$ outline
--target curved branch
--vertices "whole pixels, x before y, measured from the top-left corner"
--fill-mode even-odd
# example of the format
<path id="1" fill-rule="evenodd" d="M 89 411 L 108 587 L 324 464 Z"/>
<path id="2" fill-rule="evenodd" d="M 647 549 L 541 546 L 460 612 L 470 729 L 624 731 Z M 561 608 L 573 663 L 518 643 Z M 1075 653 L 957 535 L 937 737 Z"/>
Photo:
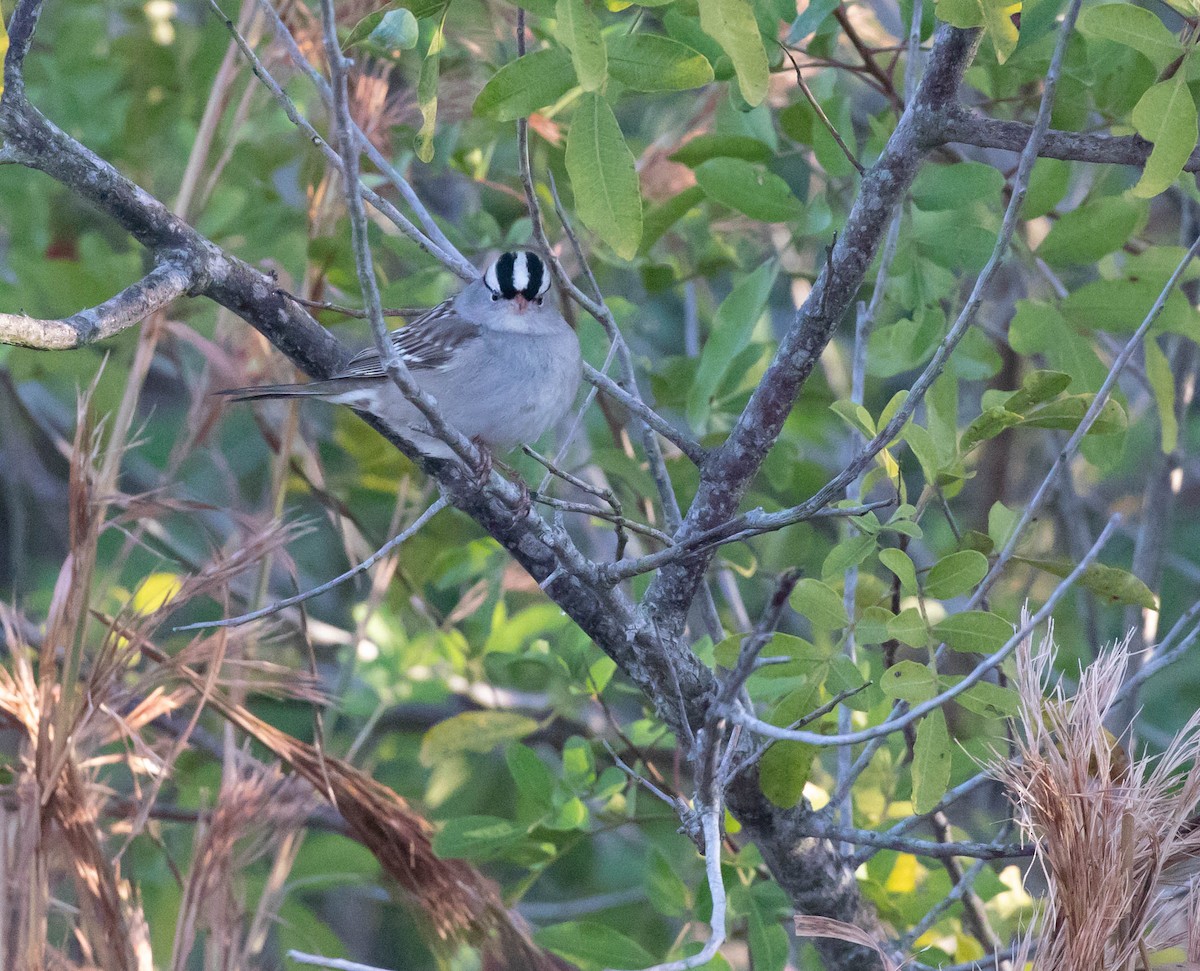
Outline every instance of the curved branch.
<path id="1" fill-rule="evenodd" d="M 114 335 L 138 323 L 154 312 L 166 306 L 189 289 L 195 278 L 194 272 L 179 263 L 167 262 L 157 267 L 146 276 L 98 306 L 81 311 L 66 318 L 54 320 L 37 319 L 24 314 L 0 313 L 0 343 L 44 350 L 64 350 L 77 348 Z"/>

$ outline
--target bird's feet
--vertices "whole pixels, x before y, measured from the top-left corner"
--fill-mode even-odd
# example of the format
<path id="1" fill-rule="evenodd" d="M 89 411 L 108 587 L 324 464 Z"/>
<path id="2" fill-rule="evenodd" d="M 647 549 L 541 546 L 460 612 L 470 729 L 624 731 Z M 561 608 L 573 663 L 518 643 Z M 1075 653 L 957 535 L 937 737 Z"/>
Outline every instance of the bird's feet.
<path id="1" fill-rule="evenodd" d="M 476 451 L 476 461 L 471 463 L 470 470 L 475 477 L 479 487 L 483 486 L 490 477 L 494 463 L 494 457 L 492 451 L 480 436 L 475 436 L 470 440 Z"/>

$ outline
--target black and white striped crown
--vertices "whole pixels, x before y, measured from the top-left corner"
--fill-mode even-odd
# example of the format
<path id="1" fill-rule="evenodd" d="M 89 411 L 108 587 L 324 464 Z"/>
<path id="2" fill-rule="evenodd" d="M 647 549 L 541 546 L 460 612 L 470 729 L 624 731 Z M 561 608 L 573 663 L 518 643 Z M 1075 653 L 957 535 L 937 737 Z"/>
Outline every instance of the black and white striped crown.
<path id="1" fill-rule="evenodd" d="M 550 274 L 539 256 L 529 251 L 505 252 L 488 268 L 484 276 L 485 285 L 496 295 L 510 300 L 520 295 L 531 301 L 539 299 L 548 291 L 550 284 Z"/>

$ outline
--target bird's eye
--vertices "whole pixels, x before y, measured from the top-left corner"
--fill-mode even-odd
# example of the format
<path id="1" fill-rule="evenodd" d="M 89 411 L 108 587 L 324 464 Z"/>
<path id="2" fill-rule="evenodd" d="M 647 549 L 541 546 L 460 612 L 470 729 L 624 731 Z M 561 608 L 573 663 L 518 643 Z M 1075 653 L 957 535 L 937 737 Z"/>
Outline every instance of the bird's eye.
<path id="1" fill-rule="evenodd" d="M 498 294 L 493 293 L 491 296 L 492 301 L 495 302 L 500 300 L 500 295 Z"/>
<path id="2" fill-rule="evenodd" d="M 536 305 L 539 306 L 539 307 L 543 305 L 544 300 L 545 299 L 541 297 L 537 297 L 535 301 Z"/>

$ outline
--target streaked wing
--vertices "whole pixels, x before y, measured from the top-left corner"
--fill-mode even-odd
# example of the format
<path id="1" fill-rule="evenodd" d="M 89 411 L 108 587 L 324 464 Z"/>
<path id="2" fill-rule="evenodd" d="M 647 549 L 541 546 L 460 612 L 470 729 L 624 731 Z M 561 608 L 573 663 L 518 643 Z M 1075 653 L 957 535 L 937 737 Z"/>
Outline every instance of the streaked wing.
<path id="1" fill-rule="evenodd" d="M 454 312 L 449 301 L 433 308 L 404 327 L 391 332 L 390 337 L 408 368 L 415 371 L 438 369 L 446 366 L 460 347 L 481 334 L 481 327 L 463 319 Z M 376 347 L 368 347 L 353 357 L 337 377 L 383 377 L 386 373 Z"/>

